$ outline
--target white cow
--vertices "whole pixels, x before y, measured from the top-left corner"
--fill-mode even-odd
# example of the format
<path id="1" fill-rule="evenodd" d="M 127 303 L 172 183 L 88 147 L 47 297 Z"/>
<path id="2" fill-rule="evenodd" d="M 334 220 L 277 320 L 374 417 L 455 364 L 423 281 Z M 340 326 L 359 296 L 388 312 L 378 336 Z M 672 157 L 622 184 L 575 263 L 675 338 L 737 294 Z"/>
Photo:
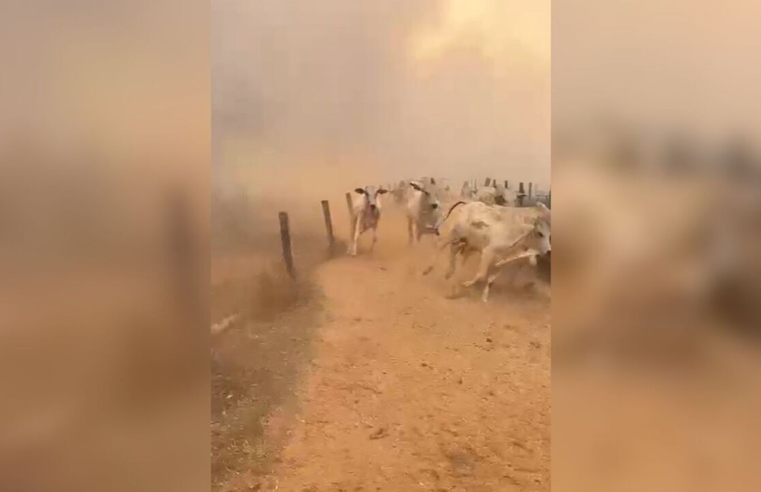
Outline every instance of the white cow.
<path id="1" fill-rule="evenodd" d="M 496 187 L 493 186 L 489 186 L 479 189 L 475 196 L 476 200 L 489 205 L 514 206 L 518 206 L 518 195 L 512 190 L 505 188 L 503 184 L 497 184 Z"/>
<path id="2" fill-rule="evenodd" d="M 353 206 L 353 237 L 348 249 L 348 253 L 353 256 L 356 256 L 358 242 L 360 235 L 366 231 L 371 229 L 373 233 L 371 251 L 373 250 L 377 241 L 377 229 L 381 215 L 381 203 L 380 196 L 388 192 L 382 188 L 377 189 L 373 186 L 368 186 L 364 188 L 357 188 L 354 190 L 359 196 L 354 199 Z"/>
<path id="3" fill-rule="evenodd" d="M 473 199 L 475 197 L 475 193 L 471 186 L 470 182 L 469 181 L 465 181 L 462 186 L 460 192 L 460 197 L 464 199 L 469 200 Z"/>
<path id="4" fill-rule="evenodd" d="M 418 243 L 424 234 L 437 234 L 436 226 L 439 220 L 441 211 L 440 202 L 437 196 L 435 188 L 413 180 L 410 184 L 409 196 L 406 209 L 408 224 L 408 228 L 409 244 Z"/>
<path id="5" fill-rule="evenodd" d="M 470 287 L 480 281 L 487 281 L 482 296 L 482 302 L 487 302 L 490 288 L 500 273 L 500 267 L 522 258 L 528 258 L 535 265 L 537 256 L 551 253 L 551 217 L 549 209 L 539 202 L 536 207 L 522 208 L 492 206 L 479 202 L 468 202 L 459 201 L 452 206 L 444 219 L 437 225 L 436 230 L 445 222 L 457 207 L 461 207 L 448 236 L 441 248 L 450 247 L 450 264 L 445 276 L 449 279 L 455 272 L 457 255 L 461 253 L 463 264 L 470 255 L 477 252 L 481 252 L 481 260 L 477 275 L 473 279 L 463 283 L 462 287 Z M 423 272 L 428 275 L 434 266 L 430 266 Z"/>

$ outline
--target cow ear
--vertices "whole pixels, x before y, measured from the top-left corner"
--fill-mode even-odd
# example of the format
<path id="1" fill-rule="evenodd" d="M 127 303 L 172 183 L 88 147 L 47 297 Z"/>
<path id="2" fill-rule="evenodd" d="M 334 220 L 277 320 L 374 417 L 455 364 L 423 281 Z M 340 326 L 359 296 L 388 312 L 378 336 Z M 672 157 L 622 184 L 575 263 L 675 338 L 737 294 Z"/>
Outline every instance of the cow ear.
<path id="1" fill-rule="evenodd" d="M 364 194 L 365 192 L 365 190 L 361 188 L 356 188 L 354 191 L 359 194 Z"/>
<path id="2" fill-rule="evenodd" d="M 382 194 L 380 195 L 387 193 L 387 190 L 382 188 L 377 191 L 377 194 Z"/>
<path id="3" fill-rule="evenodd" d="M 410 183 L 410 186 L 416 190 L 418 191 L 422 191 L 421 187 L 419 186 L 415 183 Z"/>

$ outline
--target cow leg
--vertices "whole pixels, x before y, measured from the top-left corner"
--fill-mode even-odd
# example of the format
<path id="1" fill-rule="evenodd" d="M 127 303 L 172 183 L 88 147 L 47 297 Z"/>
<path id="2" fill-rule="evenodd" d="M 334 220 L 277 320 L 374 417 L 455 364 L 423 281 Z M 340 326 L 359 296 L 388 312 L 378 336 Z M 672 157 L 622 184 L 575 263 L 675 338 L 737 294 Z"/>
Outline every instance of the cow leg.
<path id="1" fill-rule="evenodd" d="M 536 252 L 526 251 L 511 255 L 501 260 L 494 265 L 498 268 L 506 264 L 517 260 L 523 258 L 536 256 Z"/>
<path id="2" fill-rule="evenodd" d="M 470 249 L 467 245 L 460 244 L 458 248 L 461 257 L 460 264 L 460 268 L 464 268 L 467 263 L 469 259 L 477 250 Z M 451 274 L 445 278 L 449 279 L 454 272 L 454 266 L 451 266 Z"/>
<path id="3" fill-rule="evenodd" d="M 377 241 L 377 226 L 372 229 L 373 236 L 372 234 L 372 242 L 370 250 L 372 252 L 374 251 L 375 245 Z"/>
<path id="4" fill-rule="evenodd" d="M 456 262 L 457 254 L 460 253 L 462 258 L 461 265 L 464 265 L 471 252 L 462 244 L 461 240 L 454 240 L 449 243 L 450 245 L 450 260 L 449 267 L 445 275 L 445 279 L 450 279 L 455 272 L 456 268 Z"/>
<path id="5" fill-rule="evenodd" d="M 420 244 L 421 238 L 422 238 L 424 229 L 422 228 L 420 222 L 416 223 L 416 242 Z"/>
<path id="6" fill-rule="evenodd" d="M 521 253 L 514 257 L 509 257 L 506 261 L 503 260 L 495 264 L 493 273 L 488 276 L 484 290 L 482 294 L 482 302 L 488 302 L 488 298 L 491 286 L 498 277 L 502 274 L 504 265 L 510 262 L 515 261 L 526 256 L 526 253 Z M 521 264 L 516 272 L 513 273 L 513 282 L 515 277 L 520 271 L 520 269 L 526 268 L 526 265 Z M 533 255 L 528 255 L 532 258 L 536 256 Z"/>
<path id="7" fill-rule="evenodd" d="M 496 279 L 501 274 L 501 270 L 496 269 L 496 271 L 488 276 L 484 290 L 482 294 L 482 302 L 488 302 L 488 298 L 491 286 Z"/>
<path id="8" fill-rule="evenodd" d="M 486 279 L 491 265 L 494 259 L 494 252 L 491 248 L 487 248 L 482 251 L 481 261 L 479 267 L 479 269 L 476 275 L 473 279 L 469 281 L 463 282 L 463 287 L 470 287 L 478 282 Z"/>
<path id="9" fill-rule="evenodd" d="M 436 241 L 436 246 L 439 251 L 446 249 L 449 246 L 451 249 L 454 245 L 451 238 L 441 242 Z M 423 271 L 423 275 L 427 275 L 434 269 L 435 265 L 435 258 L 434 262 Z M 445 278 L 449 278 L 450 274 Z"/>
<path id="10" fill-rule="evenodd" d="M 408 219 L 408 244 L 412 245 L 413 243 L 413 233 L 414 235 L 413 226 L 413 221 L 409 216 Z"/>
<path id="11" fill-rule="evenodd" d="M 456 268 L 456 260 L 458 252 L 460 252 L 460 247 L 458 243 L 452 242 L 450 245 L 450 254 L 449 267 L 445 274 L 445 279 L 450 279 L 455 272 Z"/>
<path id="12" fill-rule="evenodd" d="M 350 249 L 349 254 L 353 256 L 357 255 L 358 242 L 361 232 L 360 225 L 361 227 L 361 217 L 358 217 L 355 226 L 354 235 Z"/>

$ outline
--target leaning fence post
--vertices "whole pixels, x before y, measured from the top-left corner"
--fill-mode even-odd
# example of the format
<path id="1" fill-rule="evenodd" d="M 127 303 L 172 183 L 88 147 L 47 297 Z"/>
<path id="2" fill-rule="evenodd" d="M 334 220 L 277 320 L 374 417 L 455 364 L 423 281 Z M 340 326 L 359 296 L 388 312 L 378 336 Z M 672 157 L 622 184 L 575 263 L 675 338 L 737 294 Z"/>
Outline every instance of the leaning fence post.
<path id="1" fill-rule="evenodd" d="M 333 255 L 335 250 L 335 241 L 334 236 L 331 216 L 329 204 L 328 200 L 322 200 L 321 203 L 325 222 L 326 230 L 328 236 L 329 248 L 330 255 Z"/>
<path id="2" fill-rule="evenodd" d="M 289 227 L 289 218 L 287 212 L 280 212 L 279 215 L 281 239 L 283 256 L 288 274 L 293 278 L 295 278 L 295 269 L 294 269 L 292 252 L 291 239 Z"/>
<path id="3" fill-rule="evenodd" d="M 350 223 L 350 238 L 354 238 L 354 234 L 355 220 L 353 210 L 353 204 L 352 200 L 351 193 L 347 192 L 345 196 L 347 205 L 348 212 Z"/>

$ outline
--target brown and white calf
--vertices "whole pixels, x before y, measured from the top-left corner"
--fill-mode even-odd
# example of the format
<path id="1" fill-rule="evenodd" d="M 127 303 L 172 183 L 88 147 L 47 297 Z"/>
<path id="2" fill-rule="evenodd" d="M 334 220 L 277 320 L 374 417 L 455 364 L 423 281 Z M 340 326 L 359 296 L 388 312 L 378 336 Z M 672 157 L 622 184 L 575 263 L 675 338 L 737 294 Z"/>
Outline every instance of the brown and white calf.
<path id="1" fill-rule="evenodd" d="M 358 195 L 353 202 L 353 236 L 348 249 L 348 254 L 356 257 L 358 241 L 361 234 L 368 230 L 372 230 L 373 237 L 372 240 L 371 252 L 373 250 L 377 241 L 377 230 L 381 215 L 381 203 L 380 196 L 388 192 L 385 189 L 372 186 L 368 186 L 364 188 L 357 188 L 354 190 Z"/>

